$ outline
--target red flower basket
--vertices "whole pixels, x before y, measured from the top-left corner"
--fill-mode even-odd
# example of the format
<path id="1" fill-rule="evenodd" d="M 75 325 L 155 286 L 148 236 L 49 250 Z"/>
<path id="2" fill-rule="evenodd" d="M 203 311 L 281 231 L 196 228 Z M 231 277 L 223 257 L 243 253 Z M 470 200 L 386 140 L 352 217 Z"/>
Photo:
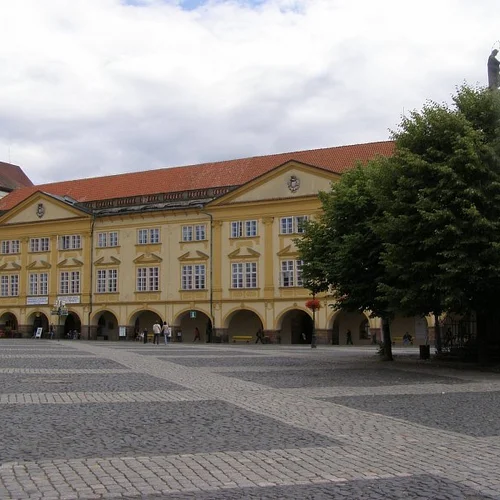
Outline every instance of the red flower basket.
<path id="1" fill-rule="evenodd" d="M 311 299 L 305 302 L 306 307 L 313 311 L 320 309 L 321 305 L 319 300 L 317 299 Z"/>

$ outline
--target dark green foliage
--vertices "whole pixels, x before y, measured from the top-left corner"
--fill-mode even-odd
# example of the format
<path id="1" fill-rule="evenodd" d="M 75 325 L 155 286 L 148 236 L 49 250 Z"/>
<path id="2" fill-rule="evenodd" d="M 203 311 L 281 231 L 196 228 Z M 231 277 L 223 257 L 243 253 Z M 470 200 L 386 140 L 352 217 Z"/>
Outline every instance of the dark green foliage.
<path id="1" fill-rule="evenodd" d="M 391 159 L 378 158 L 343 175 L 330 192 L 319 194 L 325 212 L 320 220 L 309 224 L 304 239 L 297 241 L 300 254 L 305 261 L 304 272 L 306 279 L 317 284 L 321 290 L 332 287 L 337 309 L 369 311 L 383 319 L 384 331 L 392 315 L 440 315 L 446 312 L 470 313 L 494 316 L 500 291 L 500 92 L 473 88 L 464 85 L 458 89 L 450 105 L 429 102 L 419 111 L 415 111 L 403 118 L 393 137 L 396 143 L 395 153 Z M 482 321 L 483 325 L 494 323 Z"/>

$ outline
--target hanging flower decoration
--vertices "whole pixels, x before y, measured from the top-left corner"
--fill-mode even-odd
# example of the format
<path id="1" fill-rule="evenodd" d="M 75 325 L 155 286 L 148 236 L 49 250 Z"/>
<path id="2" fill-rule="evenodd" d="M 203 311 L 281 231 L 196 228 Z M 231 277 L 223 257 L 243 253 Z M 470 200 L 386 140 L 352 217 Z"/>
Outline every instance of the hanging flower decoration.
<path id="1" fill-rule="evenodd" d="M 309 299 L 305 304 L 307 308 L 313 311 L 320 309 L 321 305 L 319 300 L 317 299 Z"/>

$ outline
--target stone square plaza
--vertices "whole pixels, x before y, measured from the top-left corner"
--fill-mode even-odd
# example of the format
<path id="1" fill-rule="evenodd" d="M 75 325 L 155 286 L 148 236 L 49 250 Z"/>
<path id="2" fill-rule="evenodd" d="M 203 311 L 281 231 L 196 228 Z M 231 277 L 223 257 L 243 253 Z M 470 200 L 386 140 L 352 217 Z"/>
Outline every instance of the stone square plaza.
<path id="1" fill-rule="evenodd" d="M 393 500 L 399 499 L 480 500 L 500 499 L 500 374 L 452 368 L 418 360 L 418 348 L 395 348 L 395 363 L 379 362 L 375 347 L 321 346 L 314 350 L 304 346 L 237 344 L 146 344 L 131 342 L 100 342 L 5 339 L 0 341 L 0 408 L 2 419 L 0 434 L 0 499 L 326 499 Z"/>

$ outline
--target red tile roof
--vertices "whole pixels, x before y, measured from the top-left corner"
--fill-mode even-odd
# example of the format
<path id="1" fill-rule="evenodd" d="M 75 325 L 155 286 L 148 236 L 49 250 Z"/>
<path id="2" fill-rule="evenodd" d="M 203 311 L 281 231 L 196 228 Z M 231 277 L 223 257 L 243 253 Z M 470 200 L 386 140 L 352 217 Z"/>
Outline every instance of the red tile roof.
<path id="1" fill-rule="evenodd" d="M 175 192 L 218 187 L 241 185 L 291 160 L 300 162 L 336 173 L 341 173 L 353 167 L 357 161 L 365 162 L 379 155 L 390 156 L 394 150 L 394 143 L 389 141 L 284 153 L 195 165 L 152 170 L 101 177 L 59 182 L 18 189 L 0 200 L 0 210 L 9 210 L 38 190 L 60 196 L 68 196 L 80 202 L 84 202 L 133 196 Z"/>
<path id="2" fill-rule="evenodd" d="M 23 187 L 28 186 L 33 186 L 33 184 L 29 178 L 25 174 L 19 166 L 4 162 L 0 162 L 0 190 L 9 191 Z"/>

